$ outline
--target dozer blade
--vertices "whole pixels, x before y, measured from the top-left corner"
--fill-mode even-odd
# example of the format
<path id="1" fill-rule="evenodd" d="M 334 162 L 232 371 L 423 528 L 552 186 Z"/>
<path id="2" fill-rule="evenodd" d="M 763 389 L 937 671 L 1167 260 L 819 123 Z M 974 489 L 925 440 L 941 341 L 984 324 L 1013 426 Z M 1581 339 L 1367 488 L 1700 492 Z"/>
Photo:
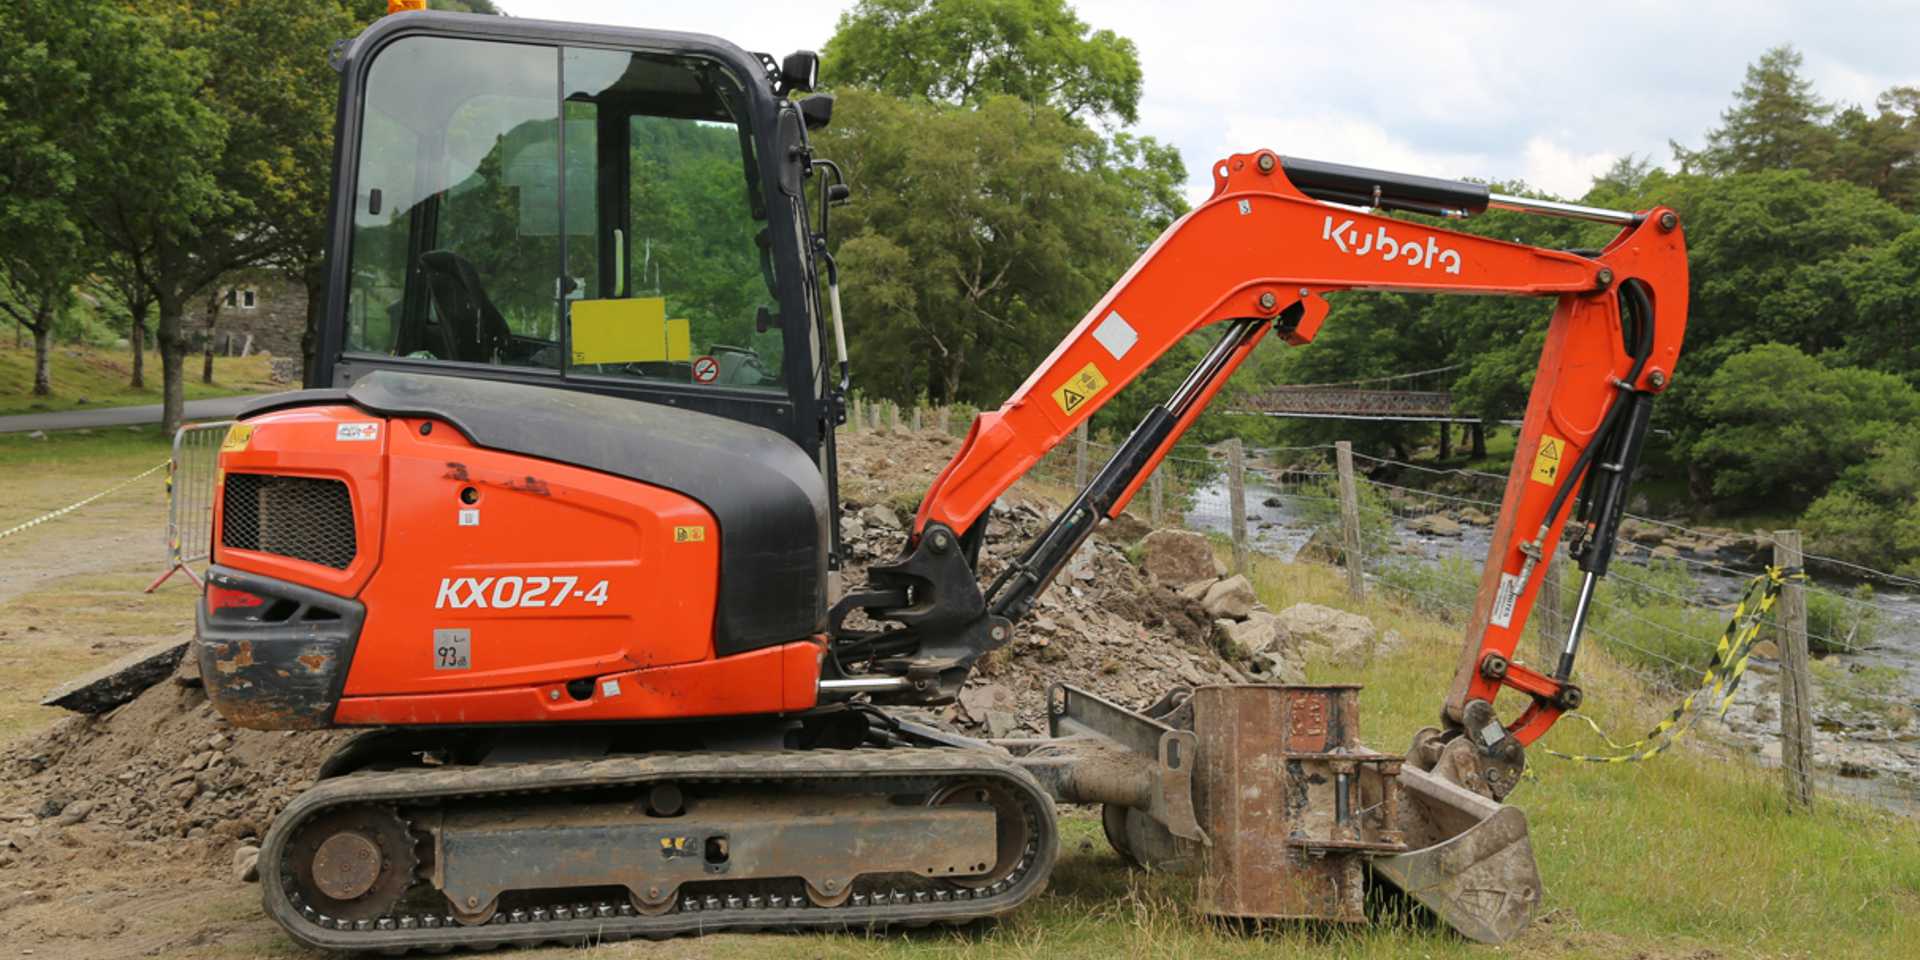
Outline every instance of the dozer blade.
<path id="1" fill-rule="evenodd" d="M 1545 894 L 1531 846 L 1526 818 L 1518 808 L 1503 805 L 1430 773 L 1402 766 L 1398 778 L 1405 799 L 1400 818 L 1409 842 L 1424 842 L 1423 847 L 1401 854 L 1373 858 L 1373 871 L 1424 905 L 1461 934 L 1480 943 L 1502 943 L 1527 927 Z"/>

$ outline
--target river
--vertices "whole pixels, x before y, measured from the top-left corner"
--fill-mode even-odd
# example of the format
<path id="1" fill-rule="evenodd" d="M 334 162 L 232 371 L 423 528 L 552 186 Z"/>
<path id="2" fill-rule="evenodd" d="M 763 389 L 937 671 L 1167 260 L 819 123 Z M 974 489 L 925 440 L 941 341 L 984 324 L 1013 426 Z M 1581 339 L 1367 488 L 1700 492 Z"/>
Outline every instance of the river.
<path id="1" fill-rule="evenodd" d="M 1878 584 L 1869 602 L 1879 615 L 1873 639 L 1862 648 L 1829 656 L 1821 672 L 1840 678 L 1874 677 L 1892 685 L 1853 695 L 1849 704 L 1816 675 L 1814 701 L 1816 773 L 1827 788 L 1920 816 L 1920 685 L 1920 595 Z M 1302 507 L 1318 490 L 1303 494 L 1293 485 L 1276 486 L 1257 473 L 1248 473 L 1245 496 L 1248 537 L 1254 550 L 1290 560 L 1313 534 L 1313 522 Z M 1724 720 L 1703 720 L 1703 728 L 1756 754 L 1763 763 L 1778 764 L 1777 663 L 1756 655 L 1741 689 Z M 1490 545 L 1490 527 L 1462 522 L 1458 535 L 1435 536 L 1418 531 L 1413 518 L 1394 516 L 1391 526 L 1397 560 L 1416 562 L 1461 557 L 1476 565 L 1483 563 Z M 1754 573 L 1731 568 L 1723 557 L 1682 550 L 1680 555 L 1690 569 L 1696 602 L 1730 610 Z M 1226 533 L 1230 530 L 1230 502 L 1223 477 L 1195 490 L 1184 520 L 1188 528 Z M 1856 584 L 1816 572 L 1813 587 L 1846 597 Z M 1616 566 L 1646 561 L 1647 549 L 1624 544 Z M 1609 588 L 1603 580 L 1597 595 L 1603 598 Z M 1717 637 L 1707 634 L 1701 642 L 1710 645 Z"/>

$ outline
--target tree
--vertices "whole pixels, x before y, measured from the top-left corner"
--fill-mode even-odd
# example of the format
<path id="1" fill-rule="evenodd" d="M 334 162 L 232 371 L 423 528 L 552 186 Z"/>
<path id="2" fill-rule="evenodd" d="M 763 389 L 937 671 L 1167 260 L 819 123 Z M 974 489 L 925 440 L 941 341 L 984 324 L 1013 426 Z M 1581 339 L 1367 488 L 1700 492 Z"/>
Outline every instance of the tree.
<path id="1" fill-rule="evenodd" d="M 1851 364 L 1900 374 L 1920 388 L 1920 221 L 1915 226 L 1886 243 L 1857 251 L 1857 255 L 1843 269 L 1844 287 L 1852 303 L 1853 322 L 1846 325 L 1841 334 L 1843 354 Z"/>
<path id="2" fill-rule="evenodd" d="M 0 312 L 33 334 L 35 345 L 34 395 L 50 395 L 49 350 L 56 320 L 72 301 L 74 285 L 85 275 L 92 252 L 73 213 L 81 186 L 80 174 L 89 154 L 88 130 L 74 122 L 76 97 L 83 99 L 93 83 L 87 38 L 93 4 L 24 0 L 0 15 Z"/>
<path id="3" fill-rule="evenodd" d="M 326 47 L 351 27 L 345 6 L 282 0 L 170 0 L 141 5 L 125 60 L 147 68 L 125 68 L 120 86 L 95 119 L 107 144 L 141 143 L 140 151 L 112 150 L 97 162 L 100 182 L 85 192 L 91 228 L 149 291 L 159 316 L 156 334 L 163 370 L 163 429 L 175 430 L 184 411 L 182 369 L 190 338 L 185 322 L 186 308 L 223 274 L 248 266 L 289 263 L 317 248 L 331 150 L 321 147 L 331 114 L 324 93 L 336 80 L 325 64 Z"/>
<path id="4" fill-rule="evenodd" d="M 1834 141 L 1830 172 L 1836 177 L 1873 189 L 1885 200 L 1909 212 L 1920 211 L 1920 86 L 1895 86 L 1876 98 L 1877 113 L 1869 116 L 1865 110 L 1854 105 L 1840 112 L 1833 122 Z"/>
<path id="5" fill-rule="evenodd" d="M 1881 445 L 1910 433 L 1920 418 L 1920 392 L 1894 375 L 1849 367 L 1831 366 L 1786 344 L 1762 344 L 1729 358 L 1706 380 L 1694 405 L 1705 423 L 1687 449 L 1688 457 L 1705 473 L 1714 496 L 1729 504 L 1750 507 L 1805 507 L 1845 472 L 1867 461 Z"/>
<path id="6" fill-rule="evenodd" d="M 1905 576 L 1920 576 L 1920 431 L 1906 430 L 1879 444 L 1869 460 L 1849 469 L 1828 493 L 1812 503 L 1805 516 L 1805 527 L 1822 549 L 1849 561 L 1881 568 L 1895 567 Z"/>
<path id="7" fill-rule="evenodd" d="M 999 402 L 1137 253 L 1139 197 L 1122 184 L 1147 175 L 1139 165 L 1124 173 L 1098 137 L 1050 108 L 1034 108 L 1011 97 L 990 97 L 977 110 L 843 90 L 839 114 L 850 119 L 820 137 L 820 151 L 842 163 L 862 197 L 836 218 L 849 315 L 872 324 L 855 343 L 864 388 L 904 400 L 924 392 L 935 401 Z"/>
<path id="8" fill-rule="evenodd" d="M 898 97 L 918 97 L 950 104 L 978 105 L 995 96 L 1011 96 L 1031 104 L 1054 107 L 1070 118 L 1115 118 L 1128 124 L 1136 121 L 1142 76 L 1134 43 L 1107 30 L 1092 31 L 1064 0 L 862 0 L 842 16 L 824 52 L 823 75 L 832 84 L 865 87 Z"/>
<path id="9" fill-rule="evenodd" d="M 145 389 L 144 357 L 147 335 L 147 325 L 153 303 L 153 297 L 128 258 L 108 255 L 97 265 L 92 280 L 92 287 L 102 295 L 103 302 L 116 303 L 127 317 L 131 367 L 129 386 L 135 389 Z"/>
<path id="10" fill-rule="evenodd" d="M 1721 126 L 1708 132 L 1704 148 L 1693 152 L 1675 143 L 1672 148 L 1684 171 L 1715 174 L 1820 168 L 1832 152 L 1832 133 L 1823 124 L 1834 108 L 1813 94 L 1811 81 L 1800 74 L 1804 58 L 1788 44 L 1770 49 L 1747 68 L 1744 82 L 1735 94 L 1735 104 L 1723 113 Z"/>

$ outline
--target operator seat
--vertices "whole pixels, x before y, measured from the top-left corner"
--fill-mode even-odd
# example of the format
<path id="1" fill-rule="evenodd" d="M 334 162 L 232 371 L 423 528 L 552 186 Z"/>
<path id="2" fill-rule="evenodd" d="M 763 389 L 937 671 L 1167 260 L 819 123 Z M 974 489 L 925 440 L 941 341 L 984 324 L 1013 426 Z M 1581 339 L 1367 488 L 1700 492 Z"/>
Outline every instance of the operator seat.
<path id="1" fill-rule="evenodd" d="M 435 351 L 444 359 L 478 363 L 491 363 L 507 346 L 512 334 L 503 317 L 485 294 L 477 270 L 470 260 L 449 250 L 434 250 L 421 254 L 419 262 L 428 287 L 436 323 L 430 326 L 430 333 L 437 332 L 438 347 Z"/>

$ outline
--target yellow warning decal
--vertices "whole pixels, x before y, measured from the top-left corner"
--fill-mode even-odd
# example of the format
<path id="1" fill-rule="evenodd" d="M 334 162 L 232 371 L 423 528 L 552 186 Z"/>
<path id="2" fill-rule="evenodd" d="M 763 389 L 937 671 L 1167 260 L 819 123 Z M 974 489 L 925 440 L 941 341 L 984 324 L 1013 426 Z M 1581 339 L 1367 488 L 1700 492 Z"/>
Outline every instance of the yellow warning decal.
<path id="1" fill-rule="evenodd" d="M 1051 394 L 1065 414 L 1072 415 L 1079 411 L 1082 405 L 1107 386 L 1108 382 L 1095 363 L 1089 362 L 1081 370 Z"/>
<path id="2" fill-rule="evenodd" d="M 1558 482 L 1567 441 L 1548 434 L 1542 434 L 1531 472 L 1531 480 L 1552 486 Z"/>
<path id="3" fill-rule="evenodd" d="M 674 527 L 674 543 L 682 543 L 705 542 L 705 527 L 696 525 L 688 526 L 683 525 Z"/>
<path id="4" fill-rule="evenodd" d="M 247 449 L 254 427 L 248 424 L 237 424 L 229 428 L 221 447 L 222 452 L 240 452 Z"/>

